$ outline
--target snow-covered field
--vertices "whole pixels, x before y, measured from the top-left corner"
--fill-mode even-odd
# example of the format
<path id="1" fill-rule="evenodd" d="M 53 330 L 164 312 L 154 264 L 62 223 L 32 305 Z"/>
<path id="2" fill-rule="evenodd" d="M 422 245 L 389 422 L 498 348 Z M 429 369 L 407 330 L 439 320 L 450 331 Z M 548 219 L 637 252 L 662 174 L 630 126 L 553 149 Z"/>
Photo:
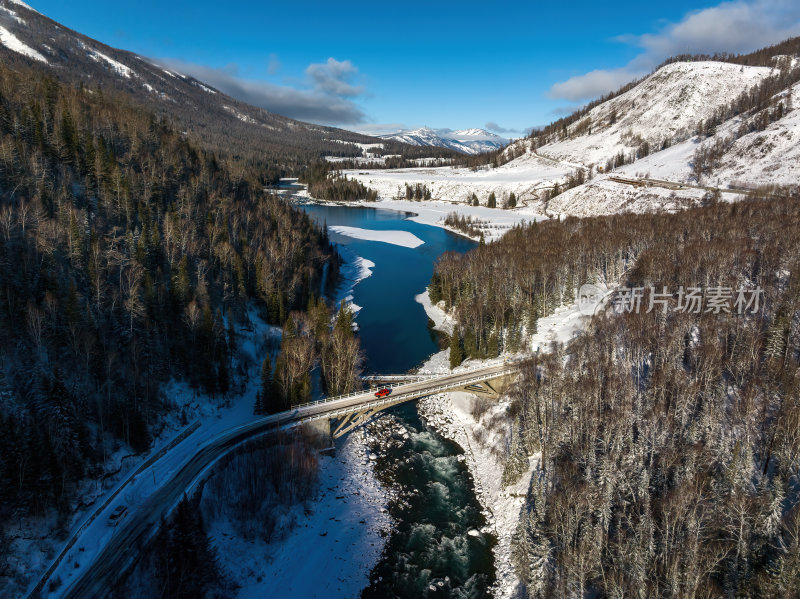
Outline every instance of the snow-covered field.
<path id="1" fill-rule="evenodd" d="M 329 226 L 329 231 L 342 235 L 356 239 L 381 242 L 409 248 L 416 248 L 425 242 L 410 232 L 398 230 L 373 230 L 347 226 Z"/>
<path id="2" fill-rule="evenodd" d="M 225 524 L 216 525 L 208 532 L 214 539 L 222 570 L 242 586 L 236 596 L 240 599 L 282 598 L 355 599 L 368 583 L 370 573 L 381 555 L 391 524 L 386 508 L 385 494 L 373 475 L 372 463 L 368 458 L 363 431 L 358 429 L 346 437 L 334 456 L 320 456 L 319 494 L 304 513 L 302 506 L 297 506 L 299 525 L 284 539 L 275 543 L 249 542 L 240 538 Z"/>
<path id="3" fill-rule="evenodd" d="M 527 154 L 507 164 L 496 168 L 483 167 L 474 171 L 468 168 L 445 167 L 384 170 L 345 170 L 344 174 L 377 191 L 380 199 L 405 198 L 405 185 L 424 184 L 431 192 L 433 199 L 463 203 L 467 203 L 474 192 L 482 206 L 486 204 L 489 194 L 495 192 L 499 207 L 504 197 L 514 192 L 521 204 L 534 199 L 538 190 L 553 187 L 557 182 L 562 183 L 575 169 L 569 166 L 556 163 L 531 154 Z"/>

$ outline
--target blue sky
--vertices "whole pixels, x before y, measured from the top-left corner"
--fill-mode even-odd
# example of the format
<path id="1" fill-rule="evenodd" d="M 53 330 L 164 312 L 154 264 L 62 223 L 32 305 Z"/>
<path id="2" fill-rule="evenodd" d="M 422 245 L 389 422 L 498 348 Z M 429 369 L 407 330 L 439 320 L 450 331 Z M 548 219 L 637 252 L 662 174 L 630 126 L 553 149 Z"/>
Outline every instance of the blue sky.
<path id="1" fill-rule="evenodd" d="M 593 1 L 549 2 L 431 2 L 375 0 L 371 2 L 285 2 L 226 0 L 108 2 L 104 0 L 29 0 L 34 8 L 67 26 L 110 45 L 151 57 L 206 81 L 228 93 L 288 116 L 371 133 L 425 125 L 453 129 L 491 125 L 507 136 L 519 136 L 526 128 L 546 124 L 566 111 L 647 72 L 667 56 L 679 52 L 748 51 L 800 33 L 800 3 L 796 0 L 745 0 L 724 3 L 683 0 L 661 3 L 621 0 L 611 3 Z"/>

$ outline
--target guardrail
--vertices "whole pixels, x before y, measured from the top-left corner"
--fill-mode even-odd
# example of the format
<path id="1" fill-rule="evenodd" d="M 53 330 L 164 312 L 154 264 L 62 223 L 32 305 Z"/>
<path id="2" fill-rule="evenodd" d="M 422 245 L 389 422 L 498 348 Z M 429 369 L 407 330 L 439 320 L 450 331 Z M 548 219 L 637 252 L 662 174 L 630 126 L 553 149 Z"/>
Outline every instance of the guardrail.
<path id="1" fill-rule="evenodd" d="M 362 389 L 357 391 L 346 394 L 299 404 L 293 407 L 294 410 L 319 405 L 361 395 L 370 391 L 370 389 Z M 467 372 L 479 370 L 486 370 L 501 364 L 501 363 L 490 365 L 491 366 L 481 365 L 470 367 L 460 372 L 446 374 L 439 377 L 443 379 L 458 375 Z M 522 361 L 522 359 L 514 359 L 502 363 L 509 364 L 516 364 Z M 387 388 L 393 388 L 399 385 L 393 383 L 385 386 Z M 512 371 L 516 371 L 515 367 Z"/>
<path id="2" fill-rule="evenodd" d="M 420 380 L 429 380 L 439 378 L 447 378 L 468 372 L 479 370 L 485 370 L 503 364 L 517 364 L 523 361 L 523 358 L 517 358 L 515 359 L 508 359 L 503 362 L 498 362 L 497 364 L 487 365 L 483 364 L 469 367 L 459 372 L 453 372 L 442 375 L 411 375 L 414 376 L 420 376 Z M 356 396 L 367 392 L 371 389 L 363 389 L 346 394 L 299 404 L 293 408 L 295 409 L 305 407 Z M 390 384 L 382 387 L 392 388 L 396 387 L 396 384 Z M 401 375 L 386 375 L 389 376 L 403 376 Z M 404 382 L 411 379 L 404 378 Z"/>
<path id="3" fill-rule="evenodd" d="M 458 388 L 474 383 L 516 372 L 517 367 L 509 367 L 482 375 L 454 381 L 434 387 L 411 391 L 380 399 L 371 399 L 355 405 L 344 406 L 340 409 L 336 409 L 306 416 L 298 415 L 296 421 L 300 422 L 341 415 L 353 412 L 355 408 L 360 410 L 400 403 L 427 395 Z M 296 406 L 293 411 L 310 408 L 343 400 L 356 395 L 362 395 L 369 392 L 365 390 L 358 393 L 342 396 L 328 400 L 320 400 Z M 454 375 L 447 375 L 446 379 Z"/>

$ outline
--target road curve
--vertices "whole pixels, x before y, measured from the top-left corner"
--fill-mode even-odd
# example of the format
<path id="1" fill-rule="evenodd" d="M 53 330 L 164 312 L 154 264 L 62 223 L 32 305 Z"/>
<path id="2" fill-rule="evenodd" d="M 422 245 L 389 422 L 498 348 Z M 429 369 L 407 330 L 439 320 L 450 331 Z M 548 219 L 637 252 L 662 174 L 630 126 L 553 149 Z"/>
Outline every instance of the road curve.
<path id="1" fill-rule="evenodd" d="M 114 535 L 80 576 L 68 587 L 64 589 L 62 596 L 69 599 L 87 599 L 106 596 L 110 588 L 132 564 L 163 518 L 167 516 L 193 482 L 212 464 L 235 446 L 248 439 L 272 430 L 285 428 L 316 419 L 338 417 L 354 411 L 375 406 L 385 407 L 404 402 L 515 372 L 519 368 L 517 363 L 504 363 L 410 383 L 392 386 L 392 395 L 378 400 L 371 389 L 337 398 L 304 404 L 287 411 L 264 417 L 226 431 L 203 445 L 186 461 L 179 468 L 177 472 L 120 525 Z"/>

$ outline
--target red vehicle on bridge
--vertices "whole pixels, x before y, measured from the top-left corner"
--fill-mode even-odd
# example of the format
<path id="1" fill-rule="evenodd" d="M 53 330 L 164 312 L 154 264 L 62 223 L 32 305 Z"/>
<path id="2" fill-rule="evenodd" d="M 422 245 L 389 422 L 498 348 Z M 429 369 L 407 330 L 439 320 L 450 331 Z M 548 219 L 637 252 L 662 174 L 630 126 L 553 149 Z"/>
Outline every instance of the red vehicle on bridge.
<path id="1" fill-rule="evenodd" d="M 391 389 L 387 388 L 381 388 L 375 393 L 375 397 L 382 398 L 386 397 L 391 394 Z"/>

